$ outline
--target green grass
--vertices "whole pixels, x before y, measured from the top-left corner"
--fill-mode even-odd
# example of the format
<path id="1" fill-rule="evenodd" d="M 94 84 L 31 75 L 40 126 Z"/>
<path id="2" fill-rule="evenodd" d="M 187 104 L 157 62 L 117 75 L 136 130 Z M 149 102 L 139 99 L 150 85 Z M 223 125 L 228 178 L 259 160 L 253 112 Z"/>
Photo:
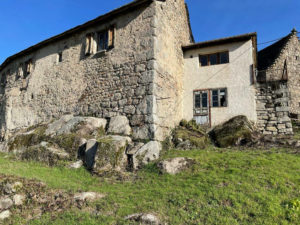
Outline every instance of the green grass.
<path id="1" fill-rule="evenodd" d="M 162 158 L 169 158 L 183 156 L 195 159 L 197 164 L 189 170 L 175 176 L 167 175 L 159 175 L 153 162 L 137 174 L 137 179 L 130 181 L 107 181 L 92 176 L 83 169 L 75 171 L 64 168 L 50 168 L 38 163 L 14 161 L 10 159 L 6 159 L 0 155 L 0 173 L 38 179 L 46 183 L 52 188 L 65 189 L 75 191 L 79 190 L 96 191 L 107 194 L 107 197 L 90 206 L 96 210 L 97 207 L 100 215 L 96 216 L 90 211 L 71 211 L 61 214 L 54 220 L 48 215 L 43 216 L 40 220 L 33 221 L 29 224 L 126 224 L 122 219 L 125 215 L 141 212 L 149 212 L 156 213 L 161 219 L 169 224 L 256 224 L 299 224 L 300 218 L 299 202 L 300 198 L 300 155 L 281 149 L 265 151 L 254 150 L 218 149 L 211 148 L 207 150 L 177 151 L 172 150 L 164 153 Z M 20 218 L 16 218 L 15 224 L 22 224 Z"/>

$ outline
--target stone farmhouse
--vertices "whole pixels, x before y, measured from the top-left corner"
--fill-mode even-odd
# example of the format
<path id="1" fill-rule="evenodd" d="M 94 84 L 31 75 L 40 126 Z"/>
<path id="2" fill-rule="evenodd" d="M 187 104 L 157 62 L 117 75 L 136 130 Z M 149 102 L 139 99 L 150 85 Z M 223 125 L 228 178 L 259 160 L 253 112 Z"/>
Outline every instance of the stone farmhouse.
<path id="1" fill-rule="evenodd" d="M 188 10 L 184 0 L 137 0 L 97 18 L 37 44 L 7 59 L 0 67 L 1 82 L 0 93 L 0 123 L 2 139 L 6 139 L 13 130 L 30 126 L 69 114 L 109 118 L 119 115 L 126 115 L 133 129 L 133 139 L 142 139 L 163 140 L 182 119 L 195 119 L 198 123 L 208 126 L 214 126 L 238 115 L 245 115 L 252 121 L 258 124 L 262 132 L 274 134 L 279 133 L 291 133 L 290 113 L 299 114 L 300 110 L 299 99 L 300 95 L 299 82 L 299 42 L 295 31 L 284 39 L 257 54 L 257 34 L 252 33 L 205 42 L 195 43 L 190 25 Z"/>

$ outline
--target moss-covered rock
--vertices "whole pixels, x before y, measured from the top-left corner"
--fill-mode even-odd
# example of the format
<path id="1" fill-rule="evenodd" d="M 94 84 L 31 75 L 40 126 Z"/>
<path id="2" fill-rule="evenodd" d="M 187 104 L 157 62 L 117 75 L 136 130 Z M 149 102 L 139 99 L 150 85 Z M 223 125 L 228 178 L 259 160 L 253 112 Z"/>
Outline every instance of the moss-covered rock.
<path id="1" fill-rule="evenodd" d="M 64 151 L 60 149 L 58 149 L 44 145 L 34 145 L 36 146 L 31 146 L 27 148 L 18 155 L 18 157 L 22 160 L 26 160 L 30 161 L 32 160 L 46 163 L 47 165 L 52 166 L 59 164 L 61 162 L 69 159 L 69 154 Z"/>
<path id="2" fill-rule="evenodd" d="M 215 143 L 218 147 L 222 147 L 237 146 L 244 145 L 250 142 L 251 142 L 253 130 L 253 126 L 252 125 L 249 121 L 246 116 L 241 115 L 233 118 L 226 122 L 222 124 L 215 127 L 210 133 L 211 138 L 215 141 Z"/>
<path id="3" fill-rule="evenodd" d="M 126 150 L 127 146 L 131 141 L 132 140 L 128 137 L 118 136 L 113 135 L 109 136 L 106 136 L 102 138 L 98 139 L 98 149 L 96 154 L 95 159 L 94 171 L 97 173 L 102 173 L 103 171 L 112 169 L 117 170 L 126 170 L 127 164 L 127 159 Z"/>
<path id="4" fill-rule="evenodd" d="M 209 136 L 206 133 L 204 129 L 193 120 L 188 122 L 184 120 L 183 119 L 180 123 L 180 127 L 179 125 L 173 132 L 173 140 L 176 147 L 179 148 L 187 149 L 192 148 L 196 148 L 203 149 L 210 145 L 211 143 Z"/>

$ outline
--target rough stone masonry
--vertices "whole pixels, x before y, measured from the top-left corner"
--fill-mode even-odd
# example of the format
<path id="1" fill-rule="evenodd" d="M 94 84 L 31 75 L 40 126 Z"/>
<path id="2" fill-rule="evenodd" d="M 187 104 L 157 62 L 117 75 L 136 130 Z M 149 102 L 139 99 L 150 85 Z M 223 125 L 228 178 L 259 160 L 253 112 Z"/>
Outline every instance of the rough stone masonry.
<path id="1" fill-rule="evenodd" d="M 153 0 L 138 0 L 59 35 L 42 42 L 7 59 L 0 67 L 1 80 L 0 95 L 0 123 L 2 140 L 7 138 L 11 132 L 17 129 L 30 126 L 68 114 L 109 118 L 119 115 L 127 116 L 133 129 L 133 138 L 138 139 L 151 139 L 162 140 L 168 133 L 170 127 L 179 122 L 181 115 L 177 114 L 172 117 L 167 117 L 170 112 L 180 107 L 171 101 L 167 102 L 161 99 L 171 99 L 181 97 L 181 79 L 183 67 L 182 45 L 190 43 L 192 39 L 186 6 L 183 0 L 174 1 L 170 0 L 163 1 Z M 108 47 L 100 45 L 105 42 L 106 35 L 110 36 Z"/>

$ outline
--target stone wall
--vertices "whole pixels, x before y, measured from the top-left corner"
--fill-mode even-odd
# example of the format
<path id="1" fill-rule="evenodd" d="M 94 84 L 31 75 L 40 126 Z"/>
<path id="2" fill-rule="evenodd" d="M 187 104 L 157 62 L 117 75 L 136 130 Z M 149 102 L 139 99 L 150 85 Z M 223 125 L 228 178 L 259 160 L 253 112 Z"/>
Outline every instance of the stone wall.
<path id="1" fill-rule="evenodd" d="M 294 29 L 286 38 L 286 42 L 282 49 L 278 49 L 279 53 L 278 57 L 275 59 L 274 63 L 265 70 L 259 72 L 259 77 L 264 77 L 263 82 L 270 82 L 284 80 L 288 81 L 288 86 L 290 93 L 290 103 L 289 101 L 290 109 L 291 114 L 300 114 L 300 46 L 296 31 Z"/>
<path id="2" fill-rule="evenodd" d="M 271 134 L 275 135 L 280 134 L 292 134 L 293 132 L 291 121 L 289 114 L 289 91 L 287 82 L 281 81 L 277 82 L 271 82 L 259 84 L 260 83 L 256 84 L 257 118 L 258 116 L 257 127 L 258 129 L 265 134 Z"/>
<path id="3" fill-rule="evenodd" d="M 17 58 L 7 65 L 0 73 L 7 75 L 6 87 L 0 86 L 0 98 L 1 102 L 0 109 L 1 114 L 0 123 L 2 137 L 7 136 L 12 130 L 33 125 L 59 117 L 64 114 L 71 113 L 75 115 L 95 116 L 105 118 L 117 115 L 126 115 L 129 119 L 133 128 L 133 137 L 145 139 L 154 137 L 150 129 L 153 123 L 152 115 L 153 105 L 154 48 L 154 28 L 156 5 L 148 3 L 132 11 L 115 17 L 104 23 L 96 24 L 69 37 L 43 47 L 27 55 Z M 84 47 L 86 34 L 93 32 L 98 32 L 112 25 L 116 27 L 114 47 L 108 51 L 100 52 L 85 56 Z M 33 65 L 32 71 L 26 79 L 18 78 L 18 71 L 20 63 L 25 63 L 28 59 L 32 59 Z M 62 62 L 58 62 L 58 52 L 62 52 Z"/>
<path id="4" fill-rule="evenodd" d="M 297 36 L 297 35 L 296 31 L 292 36 L 290 40 L 289 44 L 287 48 L 289 53 L 287 57 L 288 57 L 288 85 L 290 92 L 290 113 L 300 115 L 300 43 Z"/>
<path id="5" fill-rule="evenodd" d="M 154 110 L 153 108 L 155 125 L 155 138 L 162 141 L 169 133 L 170 129 L 177 125 L 183 117 L 182 114 L 182 94 L 184 62 L 182 47 L 184 45 L 190 44 L 192 41 L 192 35 L 189 26 L 189 21 L 188 14 L 184 0 L 167 0 L 165 1 L 157 1 L 155 7 L 156 11 L 155 26 L 155 57 L 156 61 L 155 68 L 155 73 L 153 85 L 154 99 Z"/>

